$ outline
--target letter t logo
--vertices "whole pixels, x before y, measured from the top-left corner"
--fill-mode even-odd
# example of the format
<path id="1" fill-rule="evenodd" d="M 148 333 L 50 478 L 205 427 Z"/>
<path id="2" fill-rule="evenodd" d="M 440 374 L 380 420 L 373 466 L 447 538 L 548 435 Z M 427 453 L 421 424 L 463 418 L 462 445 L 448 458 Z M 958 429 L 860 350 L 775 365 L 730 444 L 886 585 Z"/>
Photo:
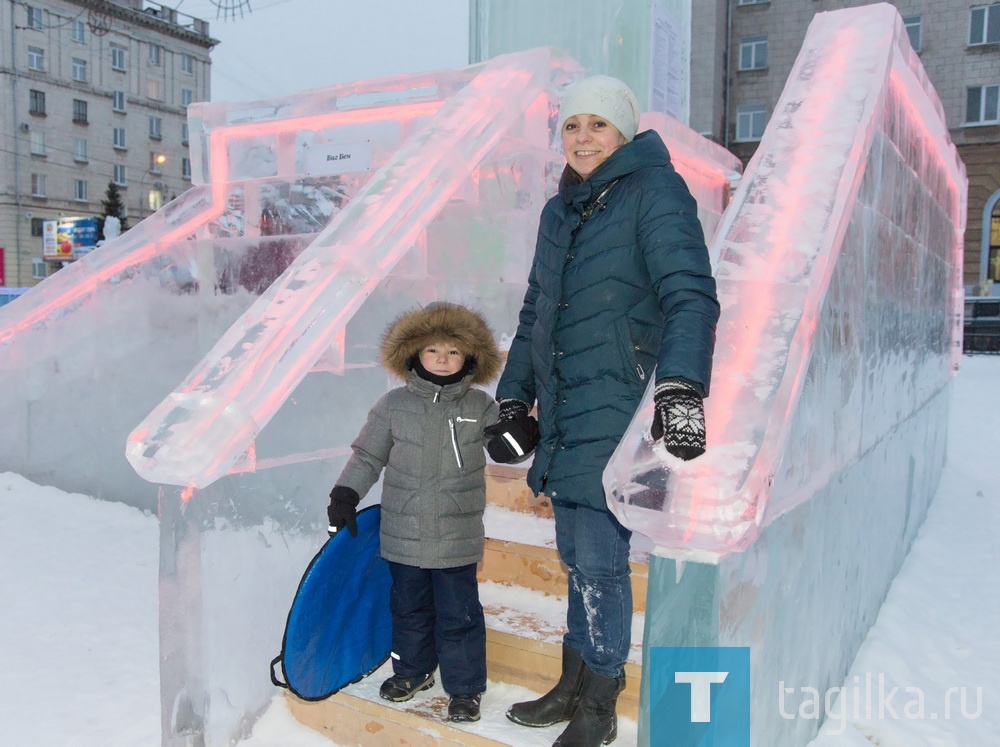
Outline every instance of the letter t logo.
<path id="1" fill-rule="evenodd" d="M 730 672 L 685 672 L 677 671 L 674 678 L 675 683 L 686 683 L 691 685 L 691 722 L 711 722 L 711 684 L 719 684 L 725 681 Z"/>

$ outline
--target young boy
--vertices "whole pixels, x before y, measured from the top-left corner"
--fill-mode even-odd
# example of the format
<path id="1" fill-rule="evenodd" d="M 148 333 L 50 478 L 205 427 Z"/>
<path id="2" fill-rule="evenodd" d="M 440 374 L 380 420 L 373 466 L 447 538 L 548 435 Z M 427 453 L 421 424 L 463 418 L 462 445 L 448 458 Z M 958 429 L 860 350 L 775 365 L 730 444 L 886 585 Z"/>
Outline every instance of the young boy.
<path id="1" fill-rule="evenodd" d="M 331 533 L 346 526 L 356 535 L 355 508 L 385 468 L 381 505 L 380 550 L 391 571 L 392 661 L 394 674 L 381 685 L 380 696 L 399 703 L 434 685 L 433 672 L 439 664 L 443 687 L 449 694 L 449 721 L 479 721 L 481 697 L 486 685 L 485 621 L 478 593 L 476 565 L 482 558 L 484 543 L 485 478 L 484 429 L 496 423 L 498 409 L 491 395 L 470 385 L 487 383 L 498 375 L 501 357 L 491 331 L 481 315 L 457 304 L 439 303 L 400 316 L 384 333 L 380 348 L 382 366 L 406 383 L 383 396 L 370 411 L 366 424 L 352 445 L 353 453 L 331 492 L 328 512 Z"/>

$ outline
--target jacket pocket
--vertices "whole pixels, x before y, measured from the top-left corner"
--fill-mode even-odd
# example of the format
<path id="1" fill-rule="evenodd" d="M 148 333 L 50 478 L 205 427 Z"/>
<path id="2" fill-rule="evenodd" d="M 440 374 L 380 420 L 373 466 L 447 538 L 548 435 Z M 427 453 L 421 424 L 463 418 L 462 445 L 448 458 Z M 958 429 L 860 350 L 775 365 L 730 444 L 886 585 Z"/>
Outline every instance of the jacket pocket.
<path id="1" fill-rule="evenodd" d="M 614 325 L 624 368 L 630 380 L 640 384 L 645 384 L 648 373 L 644 367 L 639 361 L 636 354 L 637 349 L 632 339 L 626 316 L 616 318 Z"/>

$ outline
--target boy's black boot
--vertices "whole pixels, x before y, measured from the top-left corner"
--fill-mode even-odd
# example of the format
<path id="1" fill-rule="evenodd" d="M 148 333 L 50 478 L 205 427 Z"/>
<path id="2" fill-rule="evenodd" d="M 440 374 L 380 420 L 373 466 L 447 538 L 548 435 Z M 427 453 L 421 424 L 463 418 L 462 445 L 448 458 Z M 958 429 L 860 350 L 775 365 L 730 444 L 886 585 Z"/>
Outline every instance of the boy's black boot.
<path id="1" fill-rule="evenodd" d="M 395 702 L 402 702 L 410 700 L 417 692 L 428 689 L 434 685 L 433 673 L 406 678 L 395 674 L 386 679 L 381 686 L 379 694 L 384 699 Z"/>
<path id="2" fill-rule="evenodd" d="M 449 721 L 456 722 L 474 722 L 480 720 L 480 705 L 482 695 L 478 693 L 473 695 L 463 695 L 451 696 L 448 707 L 448 715 Z"/>
<path id="3" fill-rule="evenodd" d="M 552 747 L 598 747 L 609 744 L 616 739 L 617 731 L 616 700 L 625 685 L 625 675 L 616 678 L 606 677 L 585 667 L 585 680 L 581 692 L 579 706 L 569 724 Z"/>
<path id="4" fill-rule="evenodd" d="M 518 724 L 533 727 L 545 727 L 571 719 L 576 712 L 584 679 L 585 667 L 581 653 L 564 644 L 562 650 L 562 671 L 560 679 L 554 688 L 537 700 L 518 703 L 511 706 L 506 713 L 508 719 Z"/>

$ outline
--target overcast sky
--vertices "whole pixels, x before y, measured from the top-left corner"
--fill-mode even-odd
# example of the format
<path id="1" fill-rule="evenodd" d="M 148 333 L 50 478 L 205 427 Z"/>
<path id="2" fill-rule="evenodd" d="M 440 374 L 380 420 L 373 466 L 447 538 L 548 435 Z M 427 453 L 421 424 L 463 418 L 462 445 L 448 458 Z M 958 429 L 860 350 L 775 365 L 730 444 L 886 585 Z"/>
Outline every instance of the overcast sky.
<path id="1" fill-rule="evenodd" d="M 408 72 L 459 67 L 468 64 L 468 0 L 259 0 L 164 0 L 164 5 L 173 5 L 181 12 L 210 22 L 210 35 L 221 42 L 212 52 L 212 101 L 242 101 L 275 96 L 336 83 Z M 250 5 L 235 20 L 221 16 L 217 5 Z"/>

